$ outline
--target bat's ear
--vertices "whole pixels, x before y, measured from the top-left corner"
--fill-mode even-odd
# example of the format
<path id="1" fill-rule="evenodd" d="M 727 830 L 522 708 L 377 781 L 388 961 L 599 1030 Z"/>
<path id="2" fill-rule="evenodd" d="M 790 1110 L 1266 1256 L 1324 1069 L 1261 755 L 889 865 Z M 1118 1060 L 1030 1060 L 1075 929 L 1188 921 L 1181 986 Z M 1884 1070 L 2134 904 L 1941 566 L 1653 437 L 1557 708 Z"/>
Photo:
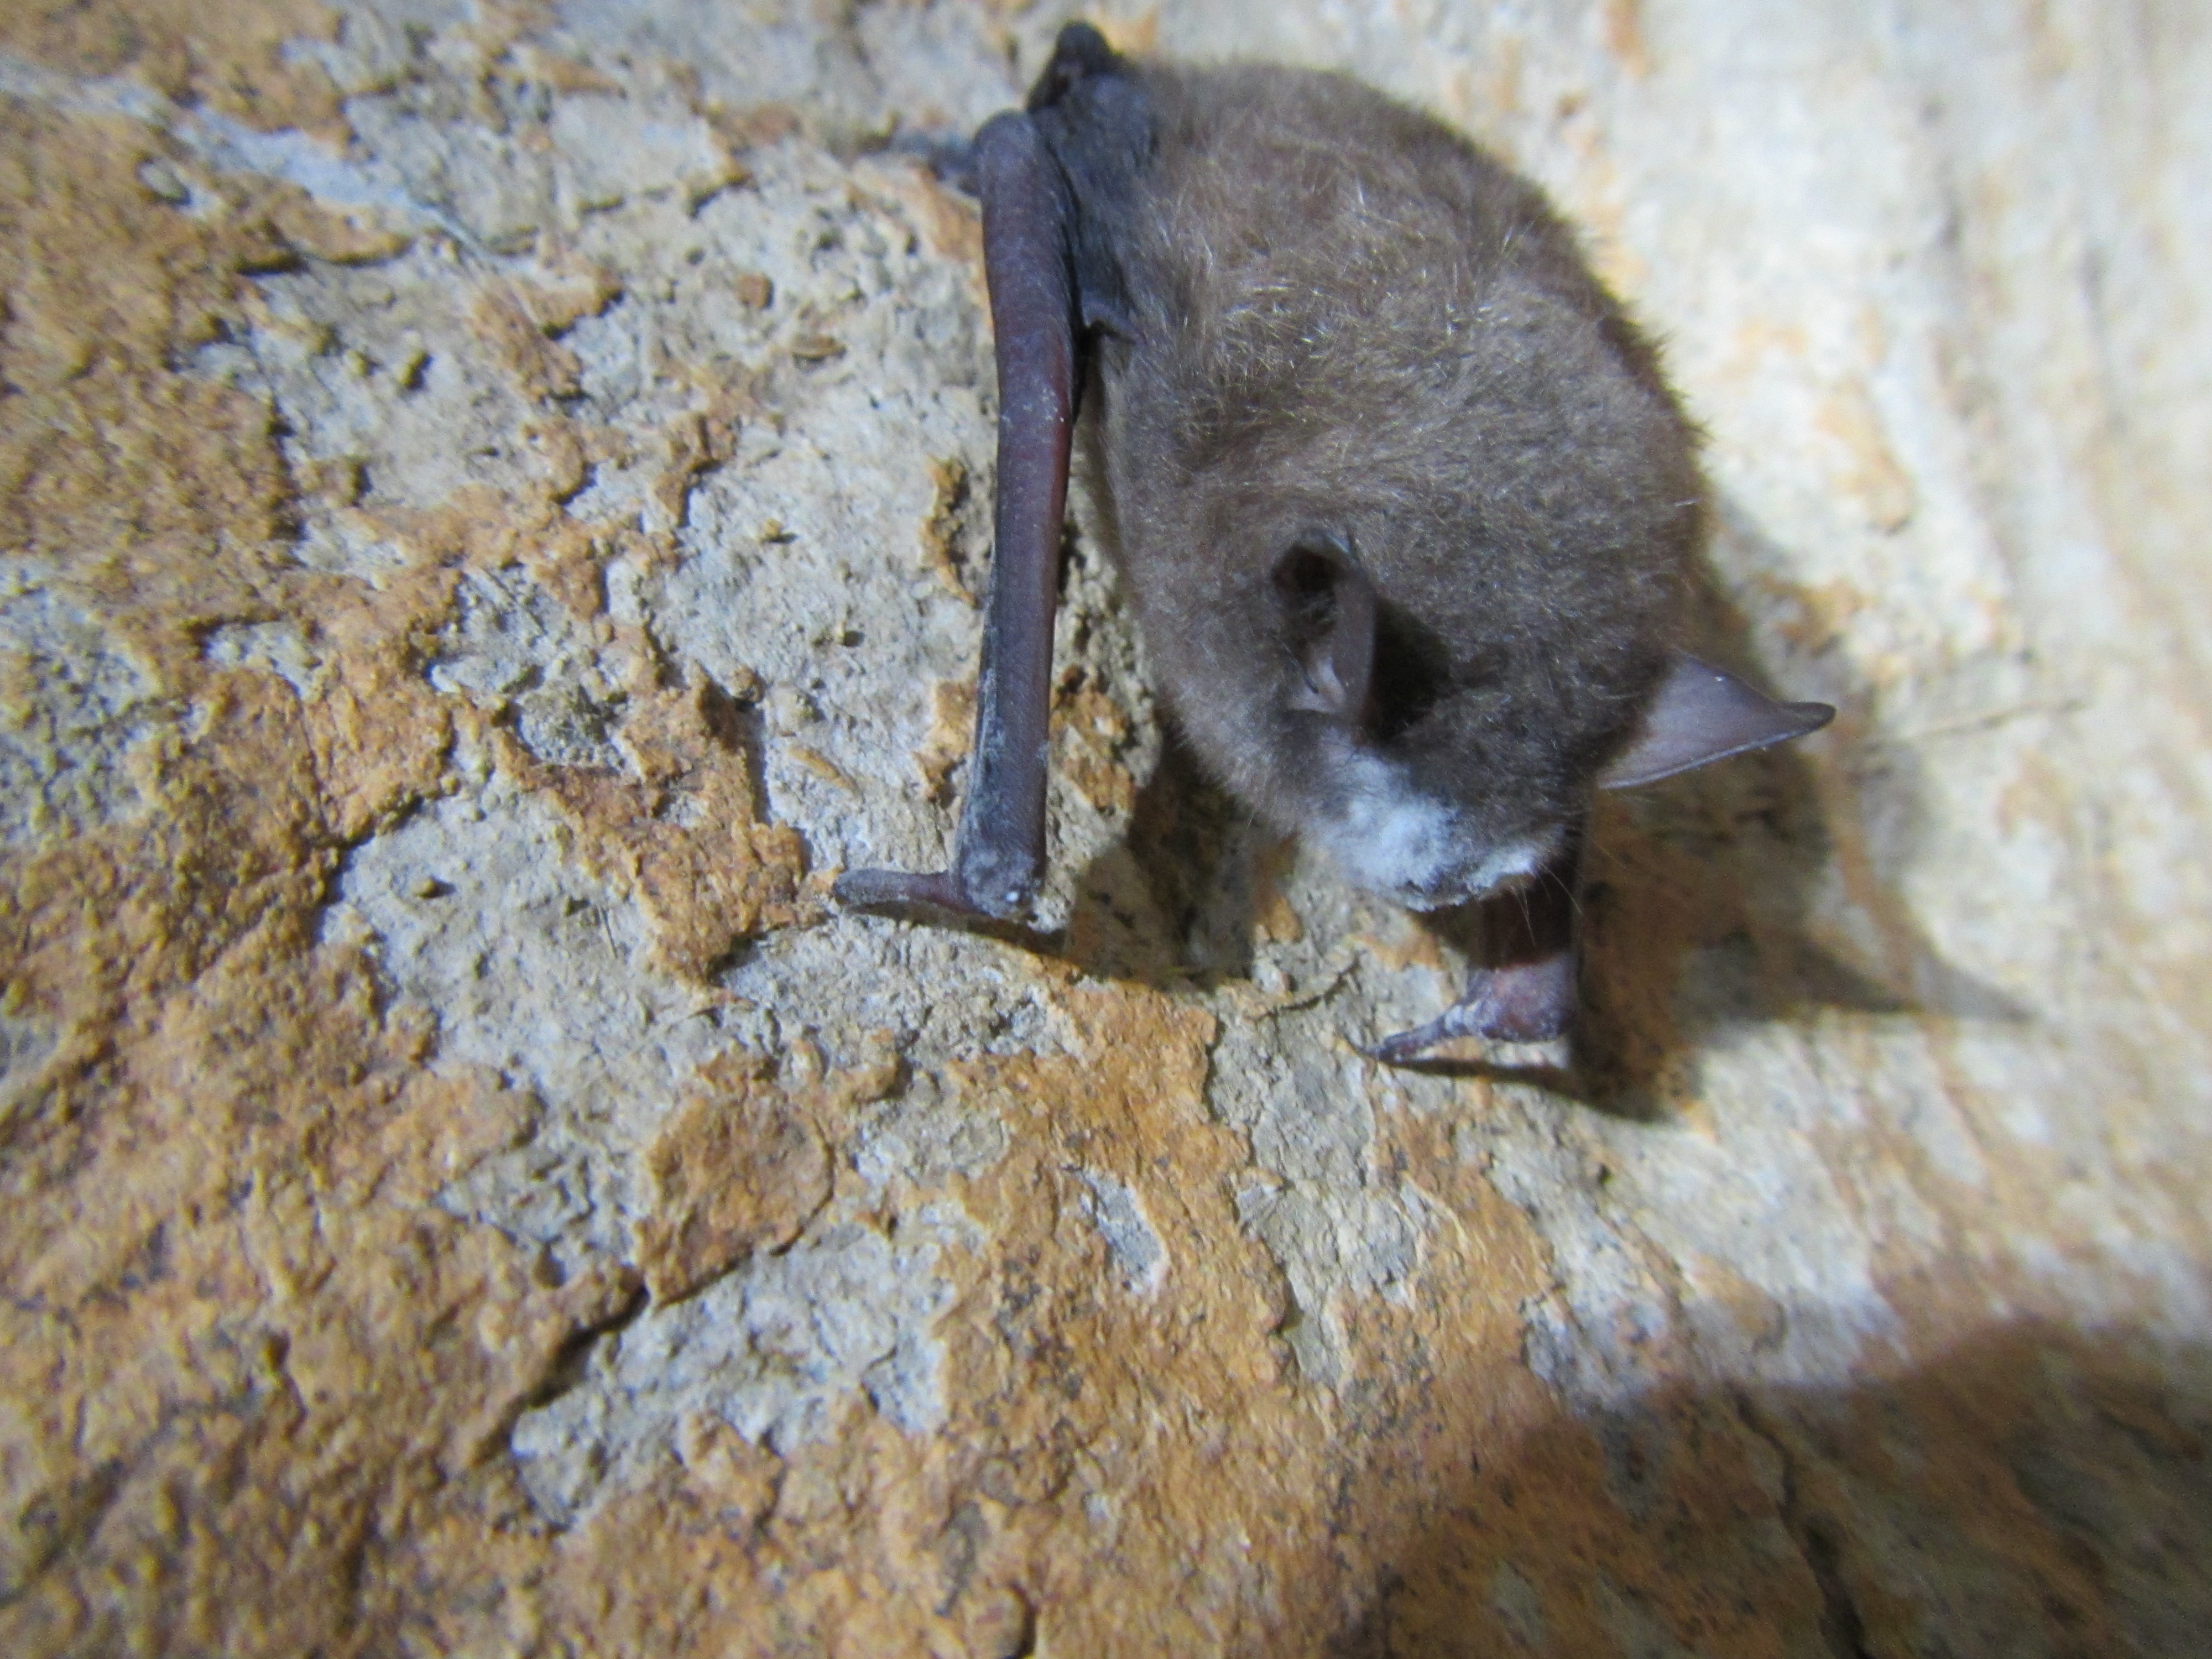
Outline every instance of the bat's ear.
<path id="1" fill-rule="evenodd" d="M 1351 553 L 1331 537 L 1304 539 L 1281 556 L 1272 573 L 1275 594 L 1287 623 L 1291 644 L 1303 678 L 1288 699 L 1288 707 L 1359 723 L 1365 718 L 1370 688 L 1376 626 L 1376 598 L 1371 582 Z"/>
<path id="2" fill-rule="evenodd" d="M 1616 790 L 1645 784 L 1727 757 L 1802 737 L 1826 725 L 1834 717 L 1834 708 L 1818 702 L 1778 703 L 1732 675 L 1681 653 L 1674 653 L 1632 743 L 1600 775 L 1600 787 Z"/>

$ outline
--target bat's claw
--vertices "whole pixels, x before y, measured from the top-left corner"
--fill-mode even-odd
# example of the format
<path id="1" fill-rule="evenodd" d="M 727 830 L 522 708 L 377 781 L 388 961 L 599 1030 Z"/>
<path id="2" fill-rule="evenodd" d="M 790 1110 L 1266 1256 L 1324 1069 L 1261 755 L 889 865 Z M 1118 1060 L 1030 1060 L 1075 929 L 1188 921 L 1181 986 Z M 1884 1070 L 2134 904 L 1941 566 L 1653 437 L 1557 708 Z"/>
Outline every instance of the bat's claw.
<path id="1" fill-rule="evenodd" d="M 958 871 L 919 873 L 872 868 L 846 872 L 832 884 L 832 897 L 845 908 L 884 914 L 904 921 L 989 937 L 1040 954 L 1055 954 L 1064 941 L 1060 933 L 1036 928 L 1025 921 L 1030 895 L 1020 890 L 1011 890 L 996 908 L 975 896 L 993 890 L 991 884 L 964 879 Z"/>
<path id="2" fill-rule="evenodd" d="M 1573 1012 L 1576 992 L 1574 959 L 1571 951 L 1539 959 L 1473 970 L 1462 998 L 1433 1021 L 1383 1039 L 1371 1053 L 1381 1062 L 1399 1066 L 1418 1063 L 1437 1046 L 1454 1038 L 1473 1036 L 1492 1041 L 1532 1042 L 1550 1041 L 1565 1035 Z"/>
<path id="3" fill-rule="evenodd" d="M 919 873 L 872 868 L 849 872 L 839 877 L 831 888 L 834 898 L 846 908 L 918 915 L 925 919 L 957 926 L 1001 921 L 973 899 L 956 872 Z"/>

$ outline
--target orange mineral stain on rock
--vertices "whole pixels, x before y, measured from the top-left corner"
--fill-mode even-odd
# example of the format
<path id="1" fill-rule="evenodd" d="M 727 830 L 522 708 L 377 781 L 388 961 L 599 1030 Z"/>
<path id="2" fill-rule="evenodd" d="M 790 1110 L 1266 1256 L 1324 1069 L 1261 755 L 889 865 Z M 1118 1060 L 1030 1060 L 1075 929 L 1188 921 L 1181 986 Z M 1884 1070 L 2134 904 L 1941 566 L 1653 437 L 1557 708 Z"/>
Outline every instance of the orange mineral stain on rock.
<path id="1" fill-rule="evenodd" d="M 0 1651 L 9 1654 L 464 1652 L 863 1655 L 1492 1653 L 2117 1652 L 2204 1622 L 2201 1274 L 2188 966 L 2171 943 L 2138 981 L 2112 967 L 2147 941 L 2122 935 L 2079 957 L 2032 1018 L 1955 1011 L 1893 869 L 1863 719 L 1820 757 L 1749 761 L 1601 816 L 1588 906 L 1592 1064 L 1575 1079 L 1386 1078 L 1346 1043 L 1243 1042 L 1258 1018 L 1172 974 L 1097 981 L 1047 955 L 840 922 L 861 1029 L 890 961 L 925 989 L 901 1030 L 855 1040 L 788 990 L 817 912 L 798 830 L 763 821 L 741 717 L 751 672 L 663 655 L 651 615 L 615 615 L 607 569 L 678 570 L 708 532 L 582 524 L 566 507 L 596 465 L 624 471 L 669 524 L 762 433 L 813 442 L 805 400 L 863 373 L 921 397 L 862 301 L 827 374 L 649 351 L 647 372 L 699 397 L 663 426 L 595 427 L 590 322 L 651 298 L 641 276 L 555 246 L 454 278 L 465 346 L 514 386 L 537 459 L 519 483 L 395 507 L 349 453 L 311 453 L 262 393 L 195 371 L 203 348 L 254 334 L 272 276 L 395 259 L 420 231 L 196 162 L 150 125 L 0 100 L 0 547 L 8 607 L 0 706 L 12 742 L 57 708 L 96 732 L 97 787 L 26 769 L 45 817 L 0 854 Z M 563 1108 L 459 1049 L 456 1011 L 394 994 L 409 943 L 325 931 L 350 860 L 442 794 L 465 807 L 477 766 L 556 811 L 570 854 L 636 913 L 718 1049 Z M 514 1443 L 639 1329 L 806 1250 L 826 1215 L 890 1255 L 930 1240 L 914 1341 L 785 1442 L 742 1431 L 708 1388 L 637 1467 L 568 1516 L 538 1507 Z M 9 10 L 0 48 L 59 76 L 120 76 L 257 128 L 339 128 L 337 92 L 287 40 L 337 34 L 320 9 L 139 3 Z M 591 646 L 632 653 L 605 766 L 549 765 L 484 709 L 425 678 L 471 580 L 520 569 Z M 1337 1388 L 1299 1376 L 1285 1266 L 1239 1217 L 1262 1171 L 1229 1081 L 1295 1106 L 1279 1138 L 1419 1219 L 1401 1278 L 1334 1299 L 1346 1351 Z M 2142 896 L 2062 732 L 1996 804 L 1996 829 L 2048 822 L 2119 914 Z M 584 1245 L 475 1214 L 463 1190 L 487 1166 L 620 1121 L 543 1183 L 581 1178 L 600 1231 Z M 1830 1187 L 1867 1250 L 1870 1324 L 1780 1382 L 1714 1357 L 1780 1349 L 1829 1318 L 1808 1212 Z M 1094 804 L 1127 806 L 1130 705 L 1089 678 L 1063 687 L 1059 742 Z M 422 86 L 481 114 L 535 12 L 508 8 L 416 59 Z M 975 216 L 934 185 L 876 182 L 923 230 L 868 252 L 884 270 L 972 252 Z M 1873 523 L 1902 525 L 1914 504 L 1871 415 L 1830 424 Z M 1846 632 L 1864 595 L 1748 587 L 1764 620 L 1808 652 Z M 1443 957 L 1412 923 L 1311 992 L 1352 1020 L 1376 976 Z M 834 239 L 799 212 L 750 254 L 793 307 Z M 375 582 L 302 563 L 299 526 L 319 514 L 395 550 Z M 1755 1193 L 1762 1241 L 1661 1242 L 1701 1193 Z M 1255 903 L 1261 948 L 1308 949 L 1323 924 L 1271 864 Z M 738 1358 L 781 1387 L 821 1346 L 802 1317 L 759 1325 Z M 1872 921 L 1870 963 L 1817 961 L 1824 883 Z M 940 686 L 924 775 L 940 789 L 966 738 L 973 689 Z M 959 1158 L 889 1159 L 869 1138 L 897 1113 L 931 1115 Z M 797 117 L 710 111 L 772 173 Z M 1936 1164 L 1916 1115 L 1962 1121 L 1980 1182 Z M 883 1309 L 859 1295 L 800 1310 L 860 1342 Z M 1663 1160 L 1717 1170 L 1708 1188 L 1636 1184 Z M 2000 214 L 2042 185 L 1993 180 L 1962 213 Z M 1646 53 L 1628 7 L 1604 43 L 1632 72 Z M 607 94 L 616 57 L 542 82 Z M 2056 1126 L 2045 1145 L 1998 1121 L 2024 1102 Z M 2154 517 L 2115 448 L 2110 497 Z M 497 991 L 517 968 L 489 948 L 471 983 Z M 911 566 L 906 527 L 863 556 Z M 1744 351 L 1802 349 L 1784 319 Z M 189 173 L 188 213 L 146 179 Z M 1585 148 L 1589 195 L 1607 201 L 1611 171 Z M 739 496 L 751 526 L 792 504 Z"/>
<path id="2" fill-rule="evenodd" d="M 1121 758 L 1129 748 L 1133 734 L 1131 723 L 1118 704 L 1095 687 L 1084 684 L 1079 669 L 1063 676 L 1054 695 L 1050 719 L 1054 763 L 1094 807 L 1104 813 L 1126 815 L 1134 807 L 1137 781 Z"/>
<path id="3" fill-rule="evenodd" d="M 756 819 L 756 786 L 736 727 L 737 710 L 726 694 L 700 676 L 685 688 L 647 691 L 630 699 L 622 737 L 635 770 L 622 772 L 555 766 L 538 762 L 502 732 L 499 746 L 504 769 L 555 801 L 580 836 L 578 850 L 586 866 L 643 905 L 660 959 L 680 976 L 705 980 L 738 944 L 768 927 L 791 925 L 806 913 L 799 893 L 805 853 L 794 830 Z"/>
<path id="4" fill-rule="evenodd" d="M 829 1154 L 801 1103 L 770 1085 L 765 1066 L 739 1058 L 717 1063 L 697 1079 L 692 1093 L 647 1151 L 644 1162 L 653 1188 L 653 1212 L 640 1225 L 637 1255 L 647 1289 L 658 1302 L 679 1297 L 756 1250 L 787 1246 L 830 1194 Z"/>
<path id="5" fill-rule="evenodd" d="M 980 604 L 980 596 L 969 586 L 962 544 L 963 524 L 971 500 L 971 480 L 965 463 L 955 458 L 933 461 L 931 467 L 933 501 L 921 532 L 922 562 L 948 592 L 971 606 Z"/>
<path id="6" fill-rule="evenodd" d="M 915 759 L 928 799 L 941 805 L 950 801 L 950 781 L 952 769 L 967 757 L 972 740 L 976 691 L 974 679 L 936 681 L 930 689 L 931 720 Z"/>
<path id="7" fill-rule="evenodd" d="M 335 32 L 337 13 L 316 0 L 289 0 L 214 13 L 190 0 L 97 0 L 70 7 L 12 7 L 0 20 L 0 49 L 64 74 L 84 77 L 130 76 L 180 103 L 200 104 L 265 128 L 318 125 L 337 116 L 337 94 L 325 76 L 285 50 L 298 41 L 326 39 Z"/>
<path id="8" fill-rule="evenodd" d="M 1911 479 L 1888 441 L 1881 416 L 1864 383 L 1855 379 L 1829 392 L 1816 416 L 1820 428 L 1844 447 L 1849 460 L 1837 479 L 1839 487 L 1860 501 L 1869 520 L 1877 530 L 1892 534 L 1908 524 L 1917 506 L 1917 496 Z"/>
<path id="9" fill-rule="evenodd" d="M 1604 46 L 1630 76 L 1639 80 L 1649 76 L 1653 66 L 1645 31 L 1644 0 L 1606 0 L 1602 12 Z"/>

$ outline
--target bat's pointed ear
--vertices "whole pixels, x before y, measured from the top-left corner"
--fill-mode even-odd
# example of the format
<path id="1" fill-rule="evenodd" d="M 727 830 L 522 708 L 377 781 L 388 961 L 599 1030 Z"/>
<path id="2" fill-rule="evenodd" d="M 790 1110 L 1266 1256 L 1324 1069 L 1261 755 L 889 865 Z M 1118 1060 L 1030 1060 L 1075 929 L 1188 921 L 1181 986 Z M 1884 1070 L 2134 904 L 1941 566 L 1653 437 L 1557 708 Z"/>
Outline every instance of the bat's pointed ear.
<path id="1" fill-rule="evenodd" d="M 1289 707 L 1358 723 L 1364 720 L 1370 690 L 1376 625 L 1376 605 L 1372 583 L 1351 553 L 1331 537 L 1303 540 L 1279 558 L 1273 574 L 1275 593 L 1287 620 L 1291 643 L 1303 678 L 1287 700 Z"/>
<path id="2" fill-rule="evenodd" d="M 1616 790 L 1645 784 L 1727 757 L 1802 737 L 1826 726 L 1835 716 L 1833 707 L 1816 702 L 1778 703 L 1732 675 L 1686 654 L 1674 652 L 1632 742 L 1600 775 L 1600 787 Z"/>

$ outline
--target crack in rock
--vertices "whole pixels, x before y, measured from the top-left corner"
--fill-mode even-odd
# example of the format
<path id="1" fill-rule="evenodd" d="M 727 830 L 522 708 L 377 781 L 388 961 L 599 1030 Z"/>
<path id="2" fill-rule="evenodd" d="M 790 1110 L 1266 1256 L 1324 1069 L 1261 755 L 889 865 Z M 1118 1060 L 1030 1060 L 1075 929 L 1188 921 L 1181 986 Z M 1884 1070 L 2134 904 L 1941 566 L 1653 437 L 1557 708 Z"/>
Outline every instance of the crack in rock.
<path id="1" fill-rule="evenodd" d="M 975 1248 L 981 1239 L 957 1207 L 936 1204 L 902 1222 L 895 1239 L 866 1225 L 844 1221 L 819 1224 L 784 1254 L 757 1256 L 692 1298 L 649 1310 L 594 1345 L 580 1380 L 549 1403 L 520 1414 L 510 1439 L 525 1487 L 542 1512 L 562 1526 L 572 1523 L 610 1483 L 622 1488 L 642 1483 L 675 1449 L 684 1419 L 696 1413 L 719 1419 L 748 1441 L 780 1454 L 830 1437 L 842 1413 L 862 1397 L 907 1435 L 927 1434 L 944 1419 L 943 1350 L 932 1328 L 955 1294 L 939 1264 L 948 1246 Z"/>
<path id="2" fill-rule="evenodd" d="M 480 773 L 465 793 L 427 804 L 398 828 L 362 844 L 348 859 L 322 929 L 325 940 L 357 943 L 370 953 L 397 1004 L 435 1017 L 438 1066 L 481 1066 L 538 1098 L 544 1109 L 525 1144 L 484 1159 L 446 1191 L 449 1208 L 556 1249 L 570 1266 L 589 1251 L 620 1254 L 629 1249 L 628 1214 L 637 1206 L 635 1157 L 703 1063 L 737 1044 L 717 1001 L 652 968 L 648 928 L 640 910 L 566 859 L 567 830 L 550 810 L 504 777 Z"/>

